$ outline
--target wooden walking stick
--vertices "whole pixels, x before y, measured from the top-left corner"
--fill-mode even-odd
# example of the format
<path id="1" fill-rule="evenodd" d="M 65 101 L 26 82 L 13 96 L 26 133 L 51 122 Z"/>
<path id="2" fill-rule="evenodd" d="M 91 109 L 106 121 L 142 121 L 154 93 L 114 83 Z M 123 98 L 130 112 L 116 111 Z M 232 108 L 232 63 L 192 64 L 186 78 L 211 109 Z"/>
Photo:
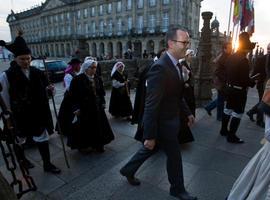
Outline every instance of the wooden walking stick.
<path id="1" fill-rule="evenodd" d="M 60 139 L 63 150 L 65 162 L 67 167 L 70 168 L 69 161 L 68 163 L 67 155 L 64 142 L 63 135 L 62 133 L 60 124 L 58 118 L 57 111 L 54 98 L 54 97 L 53 93 L 51 96 L 53 107 L 54 112 L 56 119 L 56 123 L 60 137 Z M 43 64 L 45 69 L 45 73 L 48 81 L 49 86 L 51 83 L 49 76 L 49 72 L 47 66 L 45 62 L 44 57 L 42 57 Z"/>

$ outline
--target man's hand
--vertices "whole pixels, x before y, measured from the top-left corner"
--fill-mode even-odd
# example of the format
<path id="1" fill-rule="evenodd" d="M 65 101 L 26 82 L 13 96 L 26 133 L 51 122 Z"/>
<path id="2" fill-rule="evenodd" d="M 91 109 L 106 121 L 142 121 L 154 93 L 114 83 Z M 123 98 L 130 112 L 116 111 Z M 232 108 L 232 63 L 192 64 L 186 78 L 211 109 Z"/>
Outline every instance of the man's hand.
<path id="1" fill-rule="evenodd" d="M 144 141 L 144 145 L 147 149 L 152 150 L 154 149 L 156 143 L 155 139 L 149 139 L 151 140 L 146 140 Z"/>
<path id="2" fill-rule="evenodd" d="M 195 121 L 195 117 L 193 115 L 189 115 L 188 118 L 188 125 L 189 127 L 193 125 Z"/>

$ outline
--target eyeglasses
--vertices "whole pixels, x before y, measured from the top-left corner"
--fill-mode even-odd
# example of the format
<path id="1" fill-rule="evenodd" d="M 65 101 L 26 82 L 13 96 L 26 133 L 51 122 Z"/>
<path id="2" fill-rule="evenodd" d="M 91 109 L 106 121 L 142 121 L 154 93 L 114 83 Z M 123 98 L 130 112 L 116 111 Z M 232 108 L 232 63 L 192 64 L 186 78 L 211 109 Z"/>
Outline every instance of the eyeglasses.
<path id="1" fill-rule="evenodd" d="M 181 41 L 177 40 L 173 40 L 171 41 L 178 42 L 179 42 L 185 45 L 191 44 L 190 43 L 190 41 Z"/>

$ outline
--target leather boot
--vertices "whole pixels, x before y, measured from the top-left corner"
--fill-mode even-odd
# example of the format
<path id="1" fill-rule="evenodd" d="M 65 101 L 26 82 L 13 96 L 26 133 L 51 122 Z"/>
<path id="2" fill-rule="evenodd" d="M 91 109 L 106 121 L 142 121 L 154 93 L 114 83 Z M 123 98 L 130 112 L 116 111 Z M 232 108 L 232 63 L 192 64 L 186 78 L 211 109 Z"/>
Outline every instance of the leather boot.
<path id="1" fill-rule="evenodd" d="M 16 144 L 14 146 L 14 151 L 18 160 L 18 161 L 21 165 L 23 167 L 26 169 L 30 169 L 35 167 L 34 166 L 25 156 L 24 150 L 20 145 Z"/>
<path id="2" fill-rule="evenodd" d="M 231 119 L 230 128 L 230 129 L 228 133 L 227 140 L 230 143 L 238 143 L 236 144 L 244 143 L 244 141 L 236 136 L 236 133 L 240 123 L 241 119 L 239 118 L 234 117 Z"/>
<path id="3" fill-rule="evenodd" d="M 43 167 L 45 172 L 50 172 L 54 174 L 57 174 L 61 172 L 61 170 L 55 166 L 50 162 L 50 157 L 49 146 L 48 141 L 44 141 L 46 142 L 37 142 L 37 145 L 41 156 L 43 161 Z"/>
<path id="4" fill-rule="evenodd" d="M 222 136 L 227 136 L 228 134 L 228 124 L 230 119 L 230 115 L 228 115 L 224 113 L 223 112 L 222 119 L 222 124 L 221 128 L 220 133 Z"/>

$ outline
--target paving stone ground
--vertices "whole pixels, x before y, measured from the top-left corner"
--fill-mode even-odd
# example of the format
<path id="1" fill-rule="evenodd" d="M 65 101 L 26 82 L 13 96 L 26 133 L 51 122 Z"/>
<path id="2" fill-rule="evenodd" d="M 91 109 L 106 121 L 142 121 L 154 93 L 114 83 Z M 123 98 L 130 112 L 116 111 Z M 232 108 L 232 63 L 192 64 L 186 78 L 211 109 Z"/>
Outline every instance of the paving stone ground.
<path id="1" fill-rule="evenodd" d="M 119 170 L 137 150 L 142 145 L 133 139 L 136 127 L 123 120 L 115 119 L 108 114 L 108 117 L 116 137 L 114 141 L 106 146 L 106 152 L 103 154 L 95 154 L 83 155 L 75 150 L 70 150 L 67 146 L 67 153 L 71 168 L 69 169 L 65 166 L 60 139 L 57 134 L 52 135 L 50 142 L 51 155 L 53 163 L 62 169 L 62 173 L 58 175 L 54 175 L 42 172 L 42 162 L 36 148 L 27 149 L 26 153 L 28 157 L 36 166 L 30 171 L 37 184 L 38 190 L 25 195 L 20 199 L 27 200 L 106 200 L 175 200 L 168 193 L 169 184 L 167 179 L 166 168 L 166 158 L 163 152 L 159 152 L 150 158 L 140 169 L 137 174 L 142 183 L 139 187 L 135 187 L 128 185 L 126 180 L 119 175 Z M 239 130 L 238 135 L 245 140 L 245 143 L 240 145 L 230 144 L 226 142 L 225 138 L 219 135 L 220 122 L 215 120 L 215 110 L 211 117 L 207 115 L 203 108 L 198 108 L 196 112 L 197 116 L 196 123 L 192 128 L 195 139 L 193 143 L 185 145 L 181 148 L 183 160 L 185 184 L 188 191 L 195 195 L 201 200 L 223 200 L 229 192 L 234 182 L 244 167 L 250 159 L 260 148 L 264 130 L 249 120 L 246 115 L 243 116 Z M 247 110 L 258 101 L 257 94 L 255 89 L 250 89 L 246 109 Z M 61 83 L 56 83 L 57 93 L 55 99 L 58 109 L 63 95 L 63 87 Z M 8 181 L 12 179 L 6 169 L 1 154 L 0 159 L 0 169 Z M 109 101 L 110 91 L 107 91 L 107 104 Z M 132 91 L 132 99 L 134 99 L 134 91 Z"/>

